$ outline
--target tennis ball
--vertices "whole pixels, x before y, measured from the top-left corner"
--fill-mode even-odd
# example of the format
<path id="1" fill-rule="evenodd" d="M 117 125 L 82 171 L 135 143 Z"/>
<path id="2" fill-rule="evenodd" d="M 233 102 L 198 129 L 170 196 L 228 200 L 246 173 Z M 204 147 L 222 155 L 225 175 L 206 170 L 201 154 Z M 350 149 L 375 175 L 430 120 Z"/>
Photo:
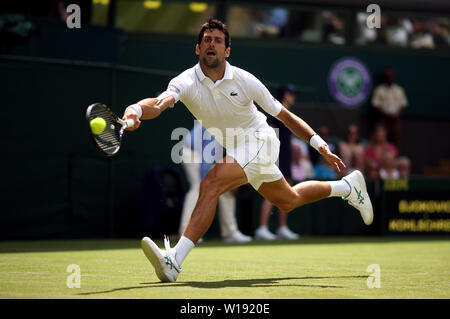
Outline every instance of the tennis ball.
<path id="1" fill-rule="evenodd" d="M 99 117 L 97 117 L 90 121 L 90 126 L 93 133 L 93 134 L 97 135 L 102 133 L 104 130 L 106 126 L 106 122 L 103 118 Z"/>

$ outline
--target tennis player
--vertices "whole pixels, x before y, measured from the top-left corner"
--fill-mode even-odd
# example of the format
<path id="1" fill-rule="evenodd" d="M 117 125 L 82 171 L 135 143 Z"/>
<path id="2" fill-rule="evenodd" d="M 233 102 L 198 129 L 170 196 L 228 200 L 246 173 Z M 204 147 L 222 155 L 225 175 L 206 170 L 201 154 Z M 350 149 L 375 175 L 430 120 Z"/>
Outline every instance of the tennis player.
<path id="1" fill-rule="evenodd" d="M 195 48 L 200 62 L 171 80 L 166 91 L 156 98 L 146 98 L 126 108 L 122 119 L 134 119 L 135 125 L 128 130 L 136 130 L 140 125 L 142 120 L 154 119 L 178 101 L 182 101 L 189 110 L 226 150 L 226 156 L 210 170 L 201 183 L 199 197 L 193 212 L 181 238 L 172 249 L 167 238 L 164 242 L 165 249 L 160 249 L 149 237 L 144 237 L 141 242 L 142 249 L 154 268 L 159 279 L 164 282 L 175 282 L 181 271 L 181 266 L 187 255 L 212 224 L 219 195 L 249 182 L 263 197 L 285 212 L 289 212 L 300 206 L 326 198 L 338 196 L 346 200 L 359 211 L 365 224 L 370 225 L 373 219 L 373 211 L 363 175 L 357 170 L 337 181 L 306 181 L 290 187 L 276 164 L 279 152 L 280 143 L 274 130 L 267 123 L 266 118 L 255 106 L 254 101 L 269 114 L 277 118 L 297 136 L 311 145 L 338 171 L 345 166 L 341 159 L 330 151 L 326 142 L 305 122 L 287 109 L 271 95 L 267 88 L 254 76 L 248 72 L 229 64 L 226 60 L 230 55 L 230 38 L 226 25 L 215 19 L 211 19 L 202 25 Z"/>

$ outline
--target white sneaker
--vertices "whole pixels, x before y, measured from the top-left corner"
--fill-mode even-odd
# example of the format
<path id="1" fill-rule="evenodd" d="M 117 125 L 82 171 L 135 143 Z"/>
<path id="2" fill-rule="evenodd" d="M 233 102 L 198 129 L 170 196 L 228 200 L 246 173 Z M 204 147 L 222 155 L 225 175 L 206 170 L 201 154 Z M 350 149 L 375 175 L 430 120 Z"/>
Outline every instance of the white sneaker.
<path id="1" fill-rule="evenodd" d="M 255 232 L 255 237 L 256 239 L 269 240 L 275 240 L 276 238 L 276 236 L 272 233 L 271 233 L 267 227 L 268 226 L 260 226 Z"/>
<path id="2" fill-rule="evenodd" d="M 245 235 L 238 230 L 231 235 L 227 237 L 223 238 L 224 241 L 230 243 L 245 243 L 250 242 L 252 241 L 252 237 Z"/>
<path id="3" fill-rule="evenodd" d="M 301 236 L 298 234 L 293 232 L 286 226 L 281 226 L 283 227 L 279 227 L 277 231 L 277 237 L 281 239 L 294 240 L 298 239 Z"/>
<path id="4" fill-rule="evenodd" d="M 181 271 L 181 269 L 178 265 L 175 258 L 176 250 L 170 247 L 170 243 L 166 236 L 164 240 L 165 250 L 159 249 L 157 245 L 148 237 L 144 237 L 141 241 L 141 246 L 144 253 L 155 269 L 157 275 L 159 279 L 163 282 L 175 282 L 177 278 Z"/>
<path id="5" fill-rule="evenodd" d="M 370 225 L 373 220 L 373 208 L 369 196 L 367 192 L 365 180 L 363 174 L 358 170 L 356 170 L 344 177 L 342 179 L 348 183 L 351 189 L 350 194 L 341 199 L 348 200 L 349 204 L 359 210 L 365 224 Z"/>

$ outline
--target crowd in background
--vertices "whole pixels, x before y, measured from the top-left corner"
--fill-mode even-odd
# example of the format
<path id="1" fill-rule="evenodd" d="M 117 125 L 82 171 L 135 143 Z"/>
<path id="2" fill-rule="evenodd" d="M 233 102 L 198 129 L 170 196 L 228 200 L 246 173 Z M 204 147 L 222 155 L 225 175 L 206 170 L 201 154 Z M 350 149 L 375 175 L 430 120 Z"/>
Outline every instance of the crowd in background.
<path id="1" fill-rule="evenodd" d="M 322 158 L 323 157 L 310 146 L 296 137 L 292 137 L 292 173 L 294 180 L 299 181 L 307 179 L 314 179 L 327 180 L 338 179 L 348 174 L 353 170 L 357 169 L 364 173 L 366 178 L 377 183 L 381 179 L 389 179 L 407 178 L 411 171 L 411 163 L 409 158 L 400 153 L 401 145 L 402 118 L 408 103 L 405 92 L 401 86 L 395 83 L 395 70 L 391 67 L 386 67 L 383 72 L 382 83 L 375 88 L 372 96 L 370 109 L 371 123 L 369 138 L 365 139 L 361 136 L 359 127 L 355 124 L 348 125 L 345 136 L 337 136 L 330 132 L 329 127 L 324 124 L 320 126 L 318 133 L 328 144 L 331 151 L 339 155 L 347 167 L 339 172 Z"/>
<path id="2" fill-rule="evenodd" d="M 417 17 L 413 18 L 382 15 L 380 28 L 370 29 L 366 27 L 366 22 L 368 15 L 365 13 L 358 13 L 357 20 L 359 33 L 356 40 L 356 44 L 363 44 L 378 43 L 395 46 L 418 48 L 431 48 L 450 47 L 450 20 L 447 18 L 423 18 Z"/>
<path id="3" fill-rule="evenodd" d="M 278 166 L 289 184 L 293 185 L 308 179 L 319 180 L 335 180 L 340 179 L 355 170 L 361 171 L 374 185 L 374 189 L 378 194 L 381 180 L 390 179 L 408 178 L 411 170 L 411 164 L 409 159 L 400 153 L 401 137 L 401 120 L 408 103 L 405 92 L 401 86 L 395 83 L 395 70 L 391 67 L 386 67 L 383 71 L 382 83 L 374 89 L 371 102 L 373 125 L 368 139 L 361 138 L 359 125 L 353 124 L 348 125 L 344 136 L 337 136 L 332 133 L 327 125 L 323 124 L 316 131 L 328 145 L 331 152 L 335 153 L 342 159 L 346 166 L 338 172 L 334 166 L 327 162 L 323 156 L 304 141 L 295 136 L 283 125 L 272 117 L 268 115 L 268 124 L 277 129 L 281 145 Z M 281 212 L 278 213 L 278 224 L 276 234 L 270 232 L 268 226 L 271 213 L 275 208 L 268 200 L 263 200 L 260 210 L 260 223 L 255 232 L 255 238 L 264 240 L 285 239 L 297 239 L 299 235 L 290 230 L 287 223 L 287 215 Z M 297 92 L 291 84 L 284 84 L 277 89 L 276 97 L 288 110 L 295 104 Z"/>
<path id="4" fill-rule="evenodd" d="M 354 42 L 359 45 L 379 44 L 393 46 L 417 48 L 450 48 L 450 19 L 446 17 L 399 16 L 394 14 L 380 14 L 380 28 L 367 28 L 367 20 L 371 14 L 364 11 L 356 13 L 355 19 L 344 12 L 335 12 L 326 10 L 320 11 L 309 11 L 305 9 L 290 9 L 282 7 L 262 8 L 249 8 L 242 6 L 233 6 L 228 13 L 229 23 L 235 36 L 252 37 L 265 37 L 292 38 L 308 42 L 322 42 L 342 45 L 347 43 L 348 39 L 349 18 L 355 20 L 357 30 L 354 36 Z"/>
<path id="5" fill-rule="evenodd" d="M 328 143 L 330 150 L 340 156 L 347 167 L 339 172 L 331 165 L 323 159 L 318 152 L 313 149 L 304 142 L 296 137 L 292 137 L 292 174 L 295 181 L 302 181 L 308 179 L 331 180 L 340 178 L 357 169 L 364 173 L 367 178 L 371 180 L 383 179 L 392 178 L 390 179 L 406 178 L 410 176 L 411 165 L 410 161 L 407 157 L 400 154 L 398 149 L 393 143 L 389 142 L 386 127 L 382 124 L 377 124 L 371 134 L 370 140 L 361 139 L 359 127 L 354 124 L 347 126 L 346 135 L 342 137 L 330 136 L 328 125 L 321 125 L 318 134 Z"/>

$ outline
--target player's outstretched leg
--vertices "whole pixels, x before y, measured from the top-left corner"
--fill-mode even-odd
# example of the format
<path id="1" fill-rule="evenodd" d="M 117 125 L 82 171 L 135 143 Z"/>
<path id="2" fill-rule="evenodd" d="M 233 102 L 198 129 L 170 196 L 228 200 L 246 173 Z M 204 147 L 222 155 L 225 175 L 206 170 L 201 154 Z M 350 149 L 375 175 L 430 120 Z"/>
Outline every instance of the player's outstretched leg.
<path id="1" fill-rule="evenodd" d="M 199 197 L 196 205 L 183 234 L 175 247 L 171 248 L 168 238 L 164 239 L 165 250 L 159 249 L 155 243 L 150 238 L 146 237 L 142 238 L 141 245 L 144 253 L 154 268 L 159 279 L 164 282 L 175 282 L 181 271 L 180 267 L 186 257 L 198 241 L 206 232 L 210 226 L 213 220 L 216 208 L 218 197 L 222 194 L 247 182 L 246 175 L 238 163 L 232 158 L 227 158 L 222 163 L 218 163 L 212 170 L 210 170 L 201 183 Z"/>
<path id="2" fill-rule="evenodd" d="M 366 225 L 370 225 L 373 220 L 373 210 L 371 202 L 367 192 L 365 181 L 361 172 L 357 170 L 337 181 L 310 181 L 302 182 L 292 187 L 288 184 L 284 178 L 276 181 L 262 184 L 258 191 L 261 195 L 285 212 L 289 212 L 298 207 L 307 204 L 315 202 L 328 197 L 340 197 L 345 200 L 359 211 L 363 220 Z"/>

